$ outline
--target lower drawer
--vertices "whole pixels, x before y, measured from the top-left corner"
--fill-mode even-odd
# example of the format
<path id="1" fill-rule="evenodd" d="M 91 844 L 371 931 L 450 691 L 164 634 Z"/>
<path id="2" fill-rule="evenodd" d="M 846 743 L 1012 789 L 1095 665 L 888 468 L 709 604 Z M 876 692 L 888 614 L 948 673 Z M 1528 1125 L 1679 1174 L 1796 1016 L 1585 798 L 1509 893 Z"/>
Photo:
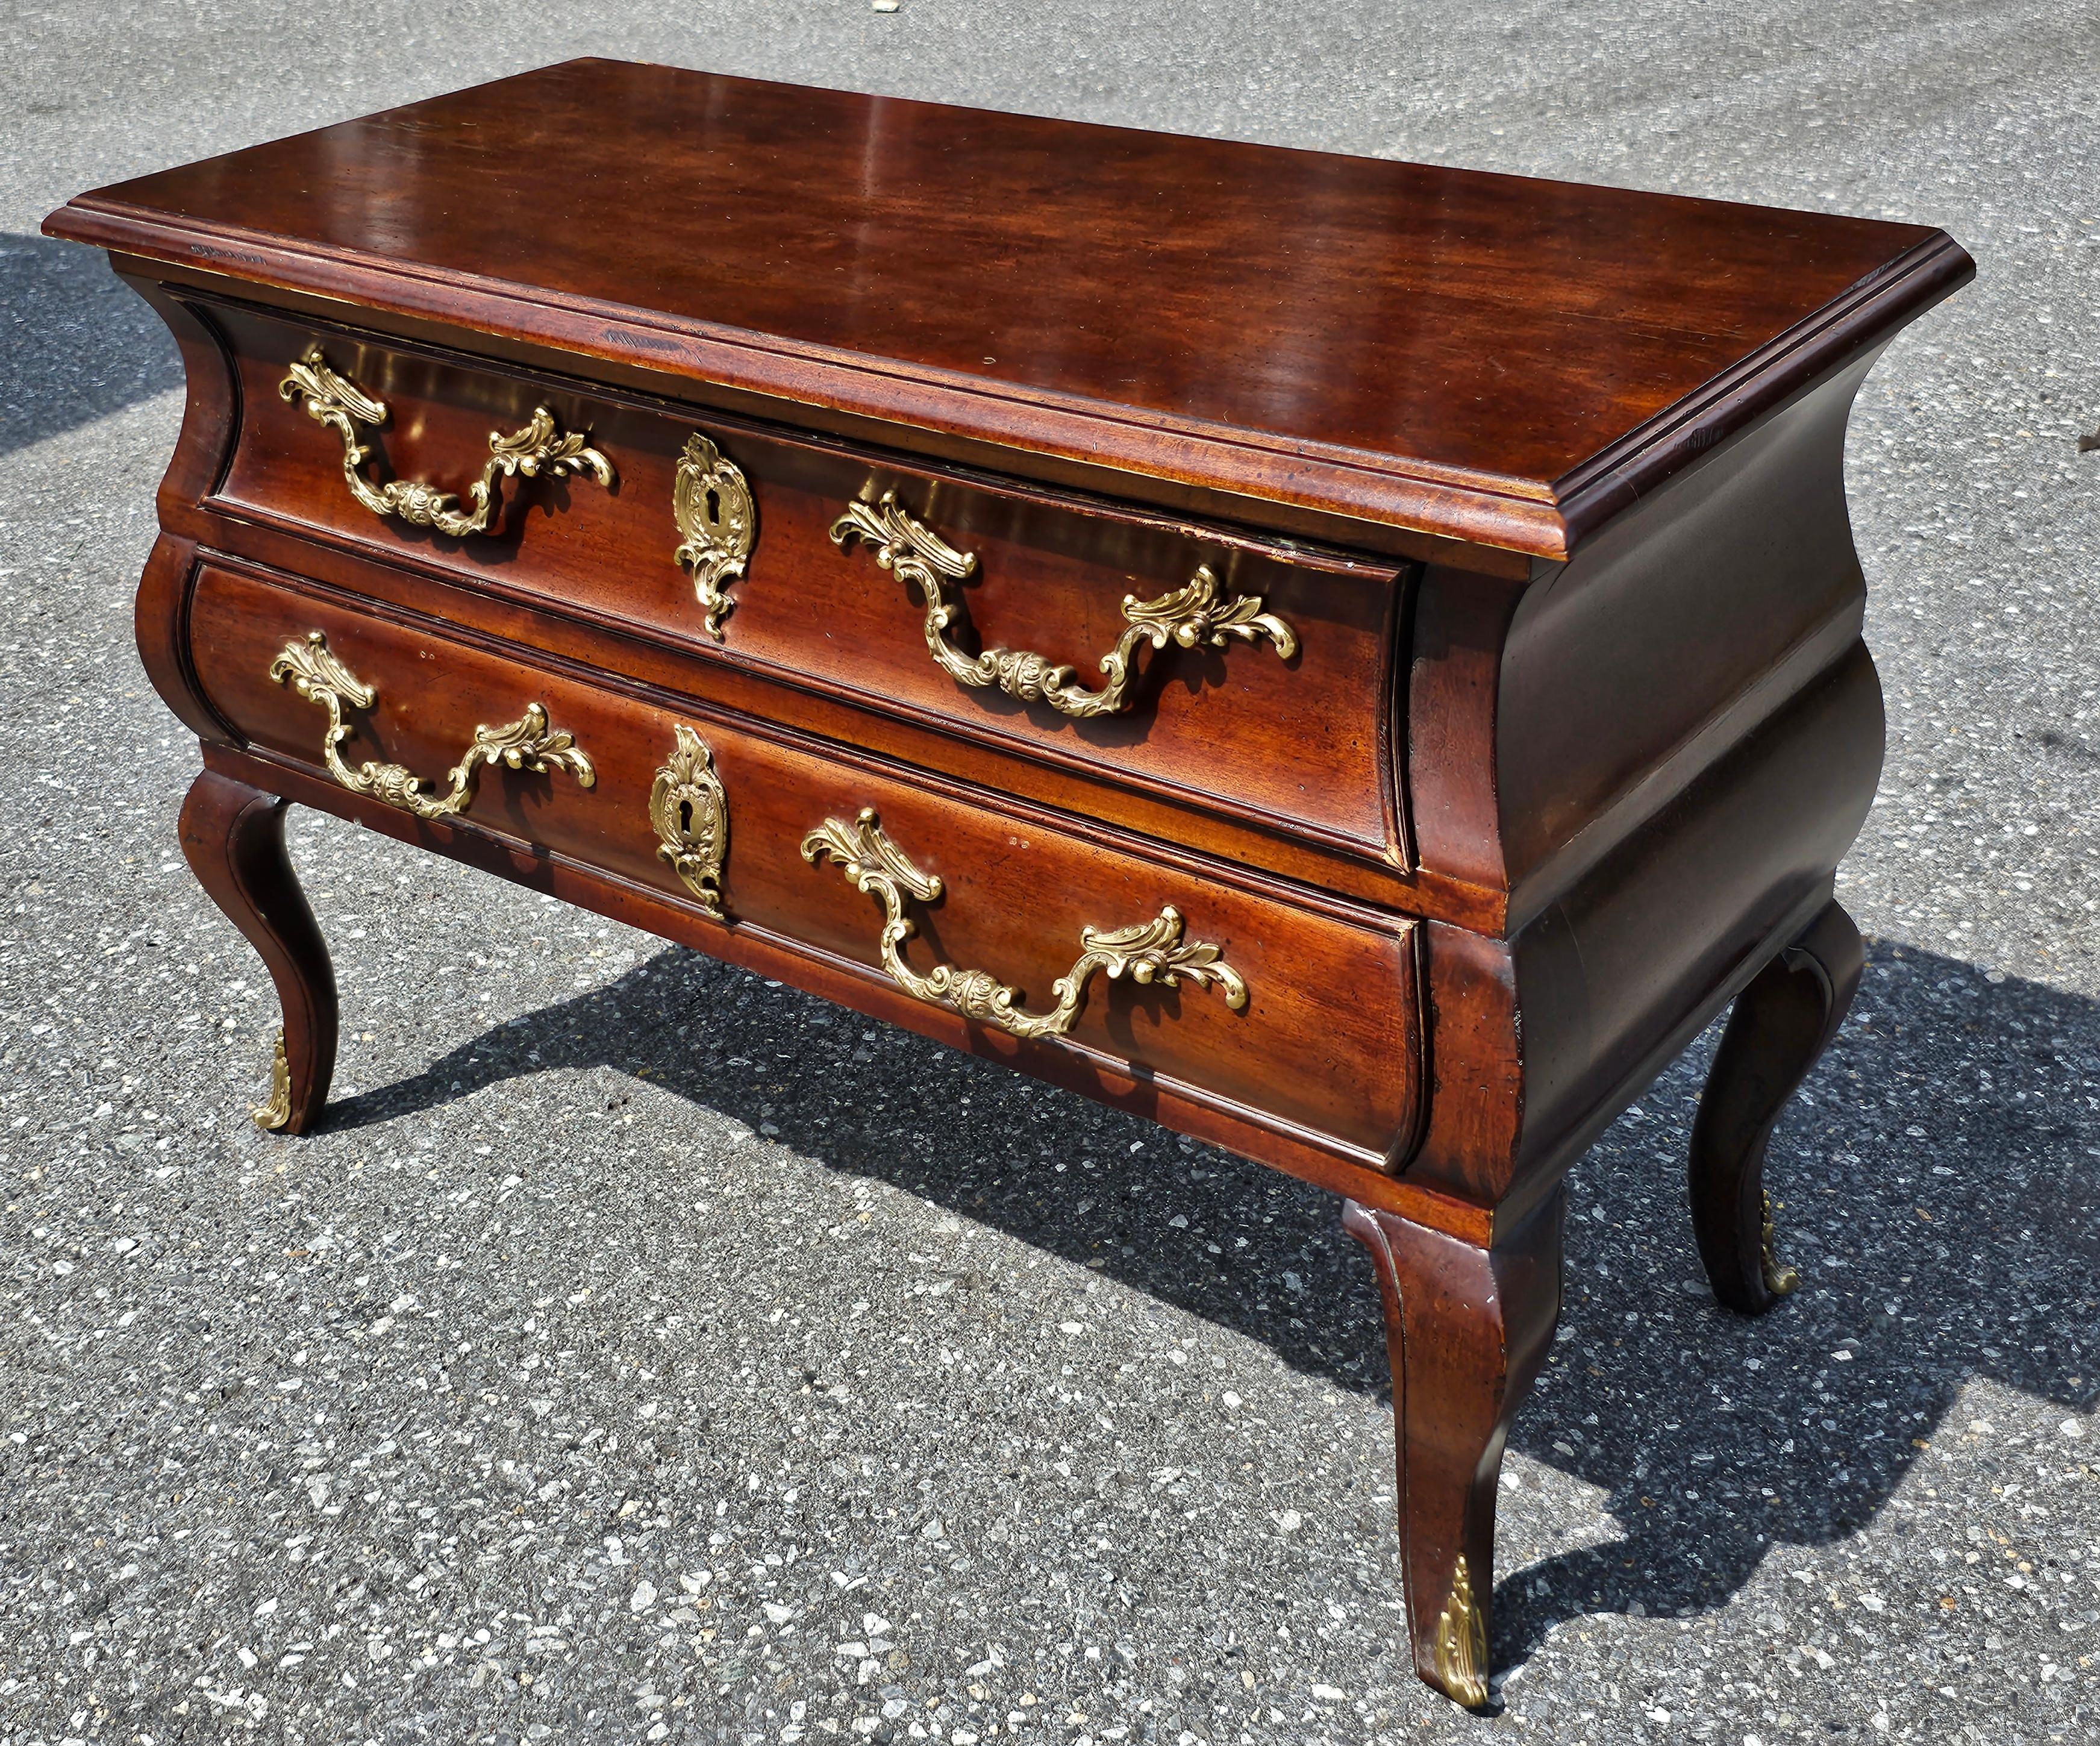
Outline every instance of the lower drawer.
<path id="1" fill-rule="evenodd" d="M 190 652 L 201 691 L 238 740 L 407 811 L 450 818 L 554 853 L 863 973 L 1019 1040 L 1017 1047 L 1085 1050 L 1379 1166 L 1406 1153 L 1420 1103 L 1421 1047 L 1413 924 L 1295 902 L 1231 876 L 1155 859 L 1084 824 L 907 774 L 860 754 L 720 715 L 610 676 L 593 678 L 387 618 L 319 587 L 208 562 L 196 572 L 188 616 Z"/>

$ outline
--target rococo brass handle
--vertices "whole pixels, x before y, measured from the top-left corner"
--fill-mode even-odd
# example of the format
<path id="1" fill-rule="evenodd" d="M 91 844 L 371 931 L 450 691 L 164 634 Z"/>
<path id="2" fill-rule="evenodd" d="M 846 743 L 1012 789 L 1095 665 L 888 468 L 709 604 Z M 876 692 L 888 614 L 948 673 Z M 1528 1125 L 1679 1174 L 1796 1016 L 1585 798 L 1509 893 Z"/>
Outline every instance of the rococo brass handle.
<path id="1" fill-rule="evenodd" d="M 1081 953 L 1068 974 L 1053 984 L 1057 1003 L 1048 1012 L 1032 1012 L 1020 1006 L 1021 992 L 983 970 L 940 965 L 922 976 L 905 963 L 900 949 L 915 929 L 905 911 L 906 899 L 930 903 L 942 894 L 941 879 L 920 871 L 881 830 L 875 811 L 863 808 L 853 825 L 830 818 L 802 840 L 801 852 L 813 864 L 828 854 L 858 890 L 877 899 L 886 914 L 879 945 L 884 969 L 908 994 L 1026 1039 L 1065 1035 L 1083 1006 L 1088 984 L 1096 969 L 1115 979 L 1127 973 L 1135 983 L 1177 986 L 1184 976 L 1199 987 L 1221 986 L 1228 1007 L 1238 1011 L 1247 1006 L 1248 988 L 1241 975 L 1222 959 L 1219 946 L 1184 939 L 1184 920 L 1176 908 L 1167 905 L 1154 921 L 1109 931 L 1081 928 Z"/>
<path id="2" fill-rule="evenodd" d="M 268 677 L 328 712 L 329 723 L 322 755 L 330 773 L 346 789 L 373 797 L 424 820 L 438 820 L 465 812 L 471 802 L 475 771 L 485 762 L 540 774 L 557 768 L 569 771 L 585 789 L 595 785 L 593 763 L 565 731 L 550 730 L 545 707 L 532 702 L 520 719 L 501 727 L 476 727 L 473 743 L 460 762 L 448 772 L 448 791 L 439 796 L 426 793 L 424 780 L 401 765 L 367 761 L 353 771 L 341 758 L 338 747 L 353 731 L 342 720 L 342 705 L 369 709 L 377 693 L 356 679 L 327 646 L 324 632 L 314 630 L 303 640 L 289 641 L 271 664 Z"/>
<path id="3" fill-rule="evenodd" d="M 507 436 L 494 431 L 488 437 L 490 459 L 467 494 L 471 510 L 461 510 L 456 496 L 426 483 L 395 480 L 375 487 L 359 471 L 373 451 L 360 438 L 360 427 L 379 427 L 389 417 L 387 406 L 360 390 L 329 366 L 317 343 L 291 365 L 277 390 L 286 402 L 302 399 L 308 416 L 338 433 L 344 444 L 343 475 L 355 501 L 377 515 L 395 515 L 412 524 L 432 526 L 449 537 L 461 537 L 488 531 L 496 511 L 496 480 L 511 475 L 563 477 L 586 472 L 602 486 L 610 487 L 615 478 L 611 463 L 579 433 L 560 433 L 549 409 L 536 407 L 528 424 Z"/>
<path id="4" fill-rule="evenodd" d="M 876 504 L 855 500 L 828 530 L 831 539 L 843 549 L 849 539 L 859 537 L 880 566 L 920 589 L 925 604 L 924 634 L 934 661 L 959 683 L 974 687 L 994 686 L 1021 701 L 1043 701 L 1066 716 L 1084 718 L 1121 713 L 1130 706 L 1136 652 L 1145 643 L 1158 650 L 1171 641 L 1183 648 L 1224 647 L 1229 638 L 1252 643 L 1267 637 L 1283 660 L 1292 656 L 1299 648 L 1296 634 L 1280 617 L 1262 612 L 1261 597 L 1235 595 L 1221 599 L 1220 582 L 1207 564 L 1198 568 L 1189 584 L 1148 601 L 1127 594 L 1121 607 L 1129 626 L 1098 665 L 1108 683 L 1092 692 L 1073 682 L 1074 669 L 1030 652 L 992 648 L 971 658 L 951 643 L 946 632 L 962 608 L 948 598 L 946 582 L 963 581 L 977 567 L 975 556 L 953 549 L 898 505 L 893 493 L 885 492 Z"/>

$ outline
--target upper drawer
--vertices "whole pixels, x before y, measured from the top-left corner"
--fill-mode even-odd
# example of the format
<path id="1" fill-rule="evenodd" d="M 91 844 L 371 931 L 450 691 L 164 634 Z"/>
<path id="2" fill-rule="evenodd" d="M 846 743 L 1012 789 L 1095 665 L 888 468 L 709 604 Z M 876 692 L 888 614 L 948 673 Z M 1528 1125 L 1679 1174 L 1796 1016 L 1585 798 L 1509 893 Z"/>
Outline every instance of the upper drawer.
<path id="1" fill-rule="evenodd" d="M 214 302 L 202 312 L 225 337 L 240 387 L 239 434 L 210 507 L 445 572 L 480 590 L 545 606 L 929 727 L 1296 833 L 1393 865 L 1405 864 L 1392 745 L 1392 663 L 1401 577 L 1392 567 L 915 465 L 814 438 Z"/>

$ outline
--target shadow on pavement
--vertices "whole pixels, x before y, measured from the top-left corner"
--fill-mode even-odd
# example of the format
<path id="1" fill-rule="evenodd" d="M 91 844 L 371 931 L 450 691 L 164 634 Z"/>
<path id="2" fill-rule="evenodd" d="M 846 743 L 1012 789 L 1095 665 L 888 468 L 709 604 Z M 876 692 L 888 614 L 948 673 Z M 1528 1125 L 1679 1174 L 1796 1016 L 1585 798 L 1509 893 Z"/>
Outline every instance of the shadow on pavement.
<path id="1" fill-rule="evenodd" d="M 1724 1605 L 1776 1543 L 1824 1544 L 1859 1528 L 1888 1501 L 1966 1382 L 1981 1376 L 2069 1406 L 2093 1399 L 2100 1339 L 2100 1245 L 2093 1213 L 2100 1170 L 2100 1006 L 1913 948 L 1875 944 L 1855 1010 L 1775 1138 L 1770 1174 L 1784 1255 L 1803 1272 L 1800 1292 L 1754 1324 L 1716 1308 L 1699 1276 L 1679 1174 L 1713 1031 L 1658 1081 L 1579 1165 L 1571 1194 L 1566 1304 L 1552 1362 L 1514 1429 L 1513 1448 L 1601 1489 L 1623 1536 L 1505 1574 L 1496 1594 L 1497 1665 L 1521 1661 L 1558 1621 L 1595 1611 L 1684 1612 Z M 607 988 L 511 1022 L 396 1085 L 347 1099 L 331 1111 L 332 1128 L 386 1121 L 543 1067 L 620 1067 L 746 1123 L 829 1167 L 886 1181 L 1268 1345 L 1289 1364 L 1369 1396 L 1389 1398 L 1378 1302 L 1367 1262 L 1339 1230 L 1332 1199 L 1246 1162 L 673 948 Z M 1162 1242 L 1163 1222 L 1179 1213 L 1189 1225 Z"/>
<path id="2" fill-rule="evenodd" d="M 6 343 L 0 347 L 0 455 L 7 453 L 175 387 L 183 381 L 179 354 L 163 324 L 139 298 L 112 273 L 100 250 L 38 236 L 0 232 L 0 309 L 7 312 Z"/>

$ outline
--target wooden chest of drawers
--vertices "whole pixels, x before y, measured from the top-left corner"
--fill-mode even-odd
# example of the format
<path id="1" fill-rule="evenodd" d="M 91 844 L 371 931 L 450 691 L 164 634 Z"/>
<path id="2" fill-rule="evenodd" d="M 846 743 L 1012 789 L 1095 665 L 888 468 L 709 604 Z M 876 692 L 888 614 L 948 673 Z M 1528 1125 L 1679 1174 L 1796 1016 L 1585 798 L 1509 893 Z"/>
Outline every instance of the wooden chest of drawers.
<path id="1" fill-rule="evenodd" d="M 286 1022 L 265 1125 L 297 1134 L 323 1118 L 338 1021 L 329 957 L 282 851 L 285 805 L 319 806 L 1250 1155 L 1338 1192 L 1385 1291 L 1414 1664 L 1460 1701 L 1485 1701 L 1496 1478 L 1507 1426 L 1543 1356 L 1560 1305 L 1561 1182 L 1570 1163 L 1699 1028 L 1736 1000 L 1696 1129 L 1688 1182 L 1701 1248 L 1722 1300 L 1754 1313 L 1785 1289 L 1761 1191 L 1765 1138 L 1849 1001 L 1860 953 L 1831 886 L 1877 779 L 1882 723 L 1842 485 L 1846 412 L 1879 347 L 1972 271 L 1939 232 L 974 113 L 612 63 L 581 61 L 81 197 L 46 228 L 106 248 L 177 335 L 191 396 L 137 613 L 148 672 L 203 747 L 182 831 L 197 876 L 269 963 Z"/>

